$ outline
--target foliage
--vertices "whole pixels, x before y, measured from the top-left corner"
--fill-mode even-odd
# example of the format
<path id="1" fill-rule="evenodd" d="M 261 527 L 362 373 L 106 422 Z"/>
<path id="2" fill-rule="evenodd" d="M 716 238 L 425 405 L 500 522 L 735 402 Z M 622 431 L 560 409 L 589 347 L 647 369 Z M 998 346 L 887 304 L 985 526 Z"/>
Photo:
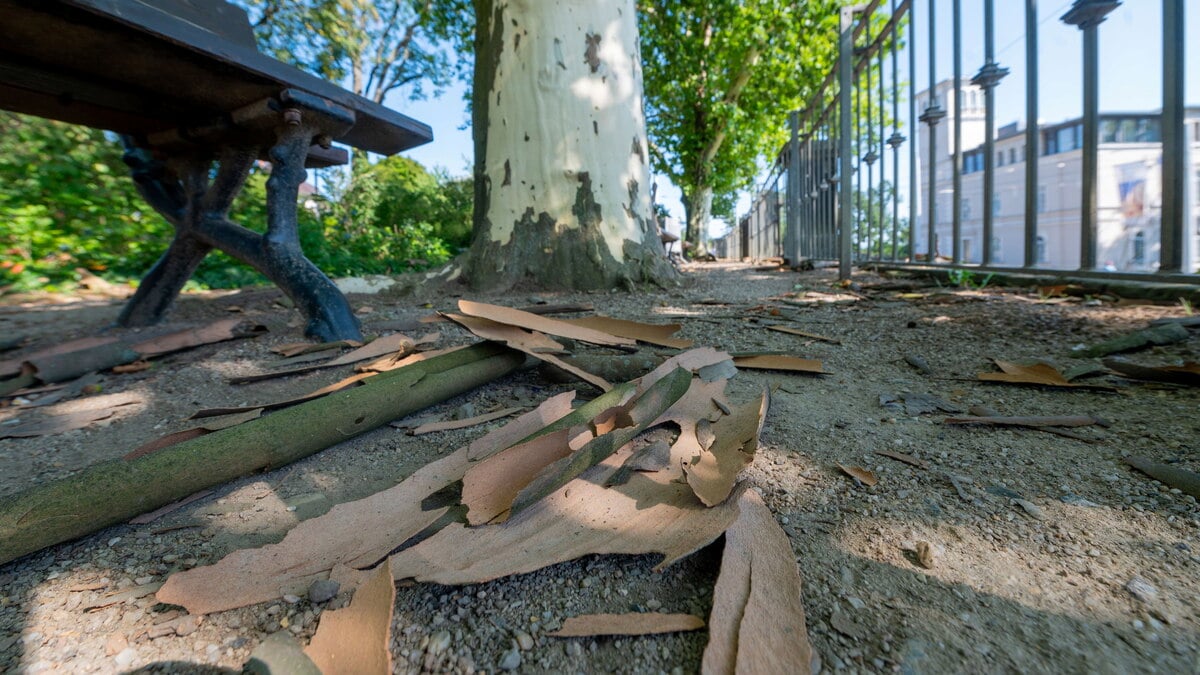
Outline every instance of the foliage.
<path id="1" fill-rule="evenodd" d="M 697 245 L 706 227 L 710 200 L 716 213 L 729 211 L 737 190 L 749 184 L 757 172 L 759 159 L 773 155 L 786 139 L 786 114 L 814 92 L 836 57 L 836 0 L 816 0 L 800 3 L 783 0 L 640 0 L 640 28 L 648 128 L 653 166 L 682 190 L 688 214 L 688 240 Z"/>
<path id="2" fill-rule="evenodd" d="M 894 250 L 897 257 L 902 259 L 908 256 L 909 236 L 908 220 L 904 218 L 894 221 L 892 207 L 892 199 L 895 193 L 895 184 L 885 180 L 881 186 L 871 186 L 868 190 L 855 191 L 853 217 L 855 225 L 854 236 L 854 249 L 861 258 L 874 259 L 880 256 L 884 259 L 891 259 Z M 884 205 L 881 219 L 880 209 L 881 199 Z M 892 236 L 894 222 L 896 237 Z"/>
<path id="3" fill-rule="evenodd" d="M 0 291 L 62 288 L 73 284 L 78 267 L 122 283 L 141 277 L 159 257 L 173 234 L 171 226 L 140 199 L 121 159 L 121 146 L 103 132 L 21 115 L 0 113 Z M 334 201 L 311 195 L 312 204 L 299 210 L 301 239 L 307 255 L 331 276 L 400 272 L 441 262 L 468 240 L 472 189 L 462 181 L 429 174 L 412 159 L 392 158 L 367 167 L 366 179 L 339 193 Z M 207 257 L 194 277 L 193 287 L 233 287 L 266 282 L 256 271 L 216 251 Z M 266 170 L 254 169 L 231 212 L 231 219 L 259 232 L 266 230 Z"/>
<path id="4" fill-rule="evenodd" d="M 455 73 L 455 61 L 437 45 L 449 25 L 440 2 L 436 8 L 431 0 L 240 0 L 250 15 L 261 50 L 280 60 L 290 63 L 324 78 L 344 85 L 355 93 L 381 104 L 390 93 L 406 88 L 411 98 L 420 98 L 447 85 Z"/>

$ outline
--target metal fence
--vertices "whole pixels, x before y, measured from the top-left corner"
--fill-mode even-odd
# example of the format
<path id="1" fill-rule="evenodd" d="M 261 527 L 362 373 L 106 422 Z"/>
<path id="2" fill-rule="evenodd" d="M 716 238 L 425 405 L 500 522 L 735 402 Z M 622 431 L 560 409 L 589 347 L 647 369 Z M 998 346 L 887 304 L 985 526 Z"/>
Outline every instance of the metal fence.
<path id="1" fill-rule="evenodd" d="M 1001 3 L 1010 22 L 1023 20 L 1024 128 L 1017 122 L 997 127 L 999 85 L 1010 73 L 997 59 L 994 0 L 873 0 L 840 9 L 839 59 L 808 108 L 789 114 L 790 137 L 751 208 L 717 250 L 731 257 L 835 260 L 845 280 L 855 264 L 916 265 L 1003 272 L 1028 271 L 1076 276 L 1111 276 L 1196 283 L 1200 228 L 1200 109 L 1185 106 L 1185 0 L 1161 0 L 1161 37 L 1139 34 L 1138 50 L 1161 49 L 1161 100 L 1161 108 L 1139 112 L 1099 110 L 1099 40 L 1106 18 L 1123 4 L 1118 0 L 1076 0 L 1055 7 L 1055 15 L 1039 17 L 1037 0 Z M 1078 29 L 1082 50 L 1082 116 L 1051 124 L 1040 122 L 1039 30 L 1051 18 Z M 969 79 L 964 70 L 964 14 L 978 18 L 982 57 Z M 1003 91 L 1010 114 L 1022 89 L 1011 82 Z M 1113 38 L 1110 50 L 1131 49 Z M 1142 0 L 1137 12 L 1155 0 Z"/>

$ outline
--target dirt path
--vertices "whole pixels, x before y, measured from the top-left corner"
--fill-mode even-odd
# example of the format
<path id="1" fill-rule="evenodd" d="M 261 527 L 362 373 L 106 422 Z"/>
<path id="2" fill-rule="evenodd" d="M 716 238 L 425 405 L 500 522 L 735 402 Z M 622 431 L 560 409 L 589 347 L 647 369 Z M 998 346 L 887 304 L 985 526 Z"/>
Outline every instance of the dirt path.
<path id="1" fill-rule="evenodd" d="M 1119 458 L 1135 453 L 1200 471 L 1196 390 L 1139 384 L 1104 376 L 1088 382 L 1120 386 L 1119 393 L 1014 387 L 974 382 L 975 373 L 994 370 L 991 359 L 1045 359 L 1070 367 L 1069 348 L 1144 327 L 1150 319 L 1182 315 L 1182 308 L 1126 304 L 1091 298 L 1042 304 L 1027 290 L 879 289 L 895 282 L 865 275 L 859 289 L 837 289 L 829 272 L 769 272 L 738 265 L 706 265 L 690 272 L 695 283 L 676 291 L 628 294 L 516 294 L 487 300 L 509 304 L 592 302 L 604 314 L 631 319 L 682 322 L 682 336 L 729 351 L 782 350 L 823 361 L 832 374 L 821 378 L 743 371 L 729 384 L 732 399 L 747 400 L 765 384 L 778 386 L 750 476 L 791 539 L 802 574 L 810 634 L 824 670 L 858 672 L 1197 672 L 1200 668 L 1200 513 L 1195 498 L 1167 488 L 1123 465 Z M 151 524 L 118 526 L 0 567 L 0 672 L 225 672 L 238 670 L 265 636 L 284 629 L 307 640 L 326 606 L 295 599 L 183 621 L 150 595 L 89 611 L 105 593 L 158 583 L 175 570 L 214 562 L 234 549 L 277 541 L 295 523 L 394 484 L 427 462 L 483 433 L 481 427 L 414 437 L 387 426 L 288 467 L 238 481 Z M 720 552 L 709 548 L 658 575 L 651 557 L 591 557 L 513 578 L 461 588 L 414 584 L 398 588 L 393 649 L 397 670 L 496 671 L 517 639 L 523 672 L 692 672 L 698 668 L 705 632 L 644 638 L 555 640 L 542 635 L 571 614 L 658 610 L 707 615 Z M 187 426 L 181 420 L 199 407 L 253 404 L 302 394 L 346 376 L 344 369 L 232 387 L 224 378 L 257 372 L 275 357 L 269 347 L 299 339 L 299 319 L 271 289 L 187 297 L 172 316 L 174 323 L 203 322 L 240 313 L 271 328 L 262 338 L 209 346 L 163 360 L 150 371 L 102 378 L 103 394 L 131 392 L 142 400 L 92 428 L 41 438 L 0 440 L 0 496 L 122 454 L 146 441 Z M 1010 415 L 1086 414 L 1105 418 L 1112 427 L 1081 429 L 1094 443 L 1032 431 L 943 425 L 944 412 L 925 414 L 880 403 L 910 394 L 934 394 L 952 407 L 986 405 Z M 99 332 L 117 315 L 116 301 L 0 307 L 0 335 L 28 334 L 40 343 Z M 442 418 L 468 404 L 478 412 L 567 390 L 528 370 L 429 410 Z M 454 296 L 353 297 L 367 328 L 453 305 Z M 1199 339 L 1132 355 L 1148 365 L 1199 359 Z M 858 486 L 837 465 L 866 467 L 880 478 L 874 487 Z M 819 341 L 764 329 L 765 323 L 782 323 L 841 342 Z M 908 454 L 925 462 L 925 469 L 878 455 L 879 450 Z M 925 376 L 904 359 L 921 356 L 934 372 Z M 0 424 L 23 413 L 0 408 Z M 447 328 L 447 343 L 470 341 Z"/>

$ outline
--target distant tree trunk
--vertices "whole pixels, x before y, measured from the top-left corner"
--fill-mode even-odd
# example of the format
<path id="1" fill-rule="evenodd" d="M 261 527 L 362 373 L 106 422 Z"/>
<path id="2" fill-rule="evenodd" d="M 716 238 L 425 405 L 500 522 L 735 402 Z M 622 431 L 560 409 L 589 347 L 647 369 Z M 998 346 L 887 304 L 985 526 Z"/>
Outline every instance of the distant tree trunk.
<path id="1" fill-rule="evenodd" d="M 649 197 L 649 174 L 635 5 L 633 0 L 476 0 L 476 38 L 473 113 L 475 153 L 475 204 L 473 241 L 465 272 L 475 288 L 504 289 L 526 278 L 543 287 L 600 289 L 646 282 L 661 283 L 675 278 L 658 237 Z"/>
<path id="2" fill-rule="evenodd" d="M 684 203 L 687 220 L 687 226 L 686 241 L 691 245 L 693 254 L 698 254 L 706 251 L 707 231 L 711 216 L 713 198 L 714 194 L 712 188 L 708 186 L 702 186 L 685 195 Z"/>

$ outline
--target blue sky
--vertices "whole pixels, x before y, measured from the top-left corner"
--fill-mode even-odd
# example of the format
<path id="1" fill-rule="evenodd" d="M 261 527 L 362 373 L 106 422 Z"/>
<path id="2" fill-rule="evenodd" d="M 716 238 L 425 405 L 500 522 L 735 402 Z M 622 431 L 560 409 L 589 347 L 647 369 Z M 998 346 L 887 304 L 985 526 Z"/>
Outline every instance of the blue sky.
<path id="1" fill-rule="evenodd" d="M 1100 27 L 1100 106 L 1102 111 L 1141 111 L 1161 108 L 1161 0 L 1125 0 Z M 1082 32 L 1058 20 L 1071 4 L 1070 0 L 1039 0 L 1039 104 L 1042 123 L 1052 123 L 1081 115 Z M 412 102 L 399 98 L 388 101 L 391 106 L 434 127 L 435 142 L 405 153 L 428 167 L 439 166 L 456 175 L 469 175 L 473 150 L 462 86 L 457 84 L 437 99 Z M 1011 72 L 997 88 L 997 127 L 1016 121 L 1025 124 L 1024 3 L 1020 0 L 995 0 L 995 40 L 997 61 Z M 962 0 L 963 77 L 968 80 L 984 62 L 982 0 Z M 1200 106 L 1200 2 L 1187 0 L 1187 71 L 1186 99 L 1190 105 Z M 937 14 L 937 67 L 939 80 L 951 76 L 950 30 L 951 0 L 933 0 Z M 928 87 L 928 36 L 924 28 L 928 20 L 929 0 L 915 0 L 917 27 L 917 90 Z M 677 218 L 684 216 L 678 190 L 658 176 L 659 199 Z M 907 54 L 900 54 L 900 78 L 906 79 Z M 743 196 L 739 214 L 747 208 L 749 194 Z M 901 106 L 903 119 L 907 117 L 906 106 Z M 924 105 L 918 101 L 918 114 Z"/>

